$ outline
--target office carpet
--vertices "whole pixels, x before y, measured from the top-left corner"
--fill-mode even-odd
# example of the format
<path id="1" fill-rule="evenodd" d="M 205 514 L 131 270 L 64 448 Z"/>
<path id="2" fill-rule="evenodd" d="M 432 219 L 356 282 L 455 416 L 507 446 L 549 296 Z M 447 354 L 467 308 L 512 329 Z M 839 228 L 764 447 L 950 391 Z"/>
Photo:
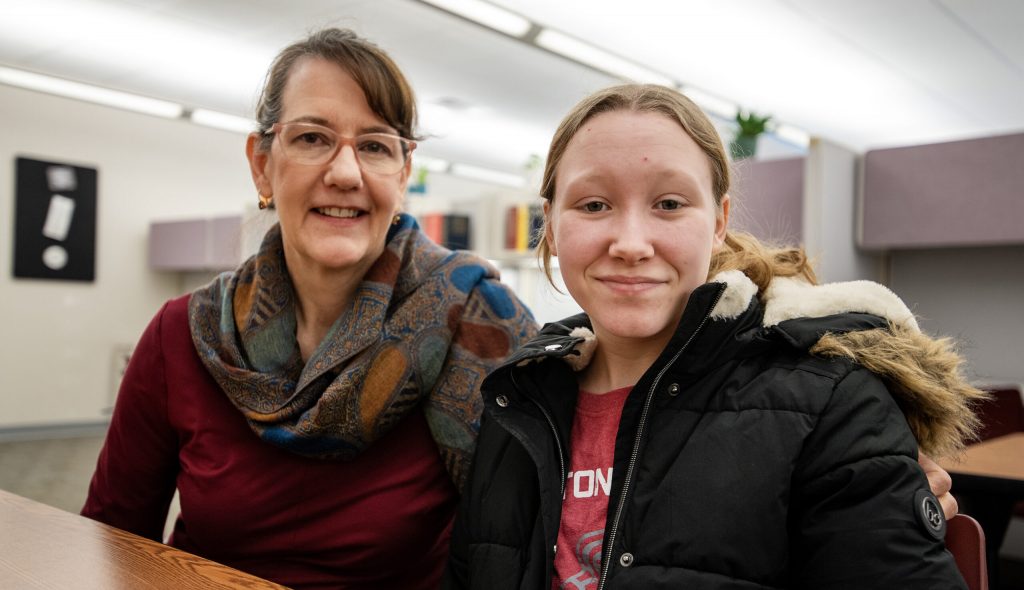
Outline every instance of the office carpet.
<path id="1" fill-rule="evenodd" d="M 0 488 L 11 492 L 76 514 L 81 508 L 87 495 L 87 490 L 103 440 L 102 436 L 70 438 L 0 443 Z"/>

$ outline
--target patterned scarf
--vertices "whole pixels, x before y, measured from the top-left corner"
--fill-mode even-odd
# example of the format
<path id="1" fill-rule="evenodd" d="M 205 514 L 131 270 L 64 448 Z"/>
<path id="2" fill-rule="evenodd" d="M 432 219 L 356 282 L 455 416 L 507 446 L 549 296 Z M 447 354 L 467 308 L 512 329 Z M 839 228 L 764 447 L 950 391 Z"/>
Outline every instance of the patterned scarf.
<path id="1" fill-rule="evenodd" d="M 481 404 L 478 388 L 485 375 L 537 331 L 531 314 L 511 292 L 497 281 L 497 272 L 484 260 L 464 252 L 450 252 L 427 239 L 411 217 L 403 214 L 389 230 L 386 249 L 364 277 L 349 308 L 339 317 L 307 362 L 303 364 L 296 340 L 295 296 L 284 257 L 279 225 L 269 229 L 257 254 L 233 272 L 225 273 L 190 296 L 189 319 L 193 343 L 204 365 L 261 439 L 301 455 L 342 460 L 356 456 L 415 409 L 421 406 L 449 473 L 459 490 L 464 482 L 478 429 Z"/>

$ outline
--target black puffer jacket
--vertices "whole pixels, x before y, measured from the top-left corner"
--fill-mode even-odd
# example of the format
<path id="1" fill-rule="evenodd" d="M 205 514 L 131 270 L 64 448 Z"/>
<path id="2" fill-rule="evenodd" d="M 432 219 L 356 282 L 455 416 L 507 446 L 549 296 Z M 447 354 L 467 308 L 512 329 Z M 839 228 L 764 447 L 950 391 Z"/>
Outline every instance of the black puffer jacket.
<path id="1" fill-rule="evenodd" d="M 807 352 L 825 333 L 891 331 L 890 322 L 917 327 L 908 311 L 891 293 L 874 283 L 849 288 L 881 289 L 896 302 L 897 313 L 876 302 L 819 301 L 806 294 L 768 310 L 776 317 L 770 322 L 749 278 L 734 272 L 693 292 L 675 336 L 626 401 L 617 435 L 601 572 L 602 588 L 762 589 L 767 588 L 945 589 L 966 587 L 942 541 L 946 523 L 916 460 L 918 449 L 903 412 L 881 379 L 848 358 L 824 358 Z M 485 415 L 471 476 L 454 532 L 446 588 L 550 589 L 554 551 L 574 550 L 556 546 L 577 385 L 572 365 L 585 364 L 592 340 L 584 315 L 550 325 L 484 382 Z M 971 417 L 964 403 L 953 401 L 966 415 L 940 417 L 958 428 Z M 859 309 L 874 313 L 830 313 L 832 309 Z M 822 317 L 801 317 L 808 309 Z M 828 292 L 818 299 L 836 299 Z"/>

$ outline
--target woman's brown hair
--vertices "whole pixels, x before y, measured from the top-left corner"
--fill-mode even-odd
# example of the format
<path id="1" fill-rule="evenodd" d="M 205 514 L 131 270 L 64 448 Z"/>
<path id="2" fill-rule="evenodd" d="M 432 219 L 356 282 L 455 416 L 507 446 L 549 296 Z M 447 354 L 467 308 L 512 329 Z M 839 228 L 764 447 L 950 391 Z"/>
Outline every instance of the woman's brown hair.
<path id="1" fill-rule="evenodd" d="M 256 109 L 256 117 L 261 138 L 259 146 L 260 150 L 268 150 L 273 138 L 269 130 L 280 118 L 283 109 L 282 98 L 290 73 L 297 62 L 304 58 L 320 58 L 336 64 L 352 76 L 363 91 L 371 109 L 403 137 L 409 139 L 419 139 L 415 134 L 417 117 L 414 93 L 405 77 L 391 58 L 377 46 L 346 29 L 326 28 L 313 33 L 306 38 L 291 44 L 280 52 L 270 67 Z"/>

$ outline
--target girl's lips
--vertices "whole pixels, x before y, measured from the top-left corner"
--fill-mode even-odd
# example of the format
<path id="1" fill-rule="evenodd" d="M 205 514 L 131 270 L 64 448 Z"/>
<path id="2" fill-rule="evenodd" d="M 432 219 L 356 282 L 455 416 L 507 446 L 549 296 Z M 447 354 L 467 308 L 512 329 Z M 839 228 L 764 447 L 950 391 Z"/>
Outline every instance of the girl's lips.
<path id="1" fill-rule="evenodd" d="M 640 276 L 608 275 L 598 277 L 598 280 L 613 282 L 630 284 L 637 283 L 660 283 L 665 281 L 649 277 Z"/>
<path id="2" fill-rule="evenodd" d="M 665 281 L 649 277 L 619 276 L 603 276 L 596 279 L 612 290 L 629 293 L 637 293 L 652 289 L 665 283 Z"/>

